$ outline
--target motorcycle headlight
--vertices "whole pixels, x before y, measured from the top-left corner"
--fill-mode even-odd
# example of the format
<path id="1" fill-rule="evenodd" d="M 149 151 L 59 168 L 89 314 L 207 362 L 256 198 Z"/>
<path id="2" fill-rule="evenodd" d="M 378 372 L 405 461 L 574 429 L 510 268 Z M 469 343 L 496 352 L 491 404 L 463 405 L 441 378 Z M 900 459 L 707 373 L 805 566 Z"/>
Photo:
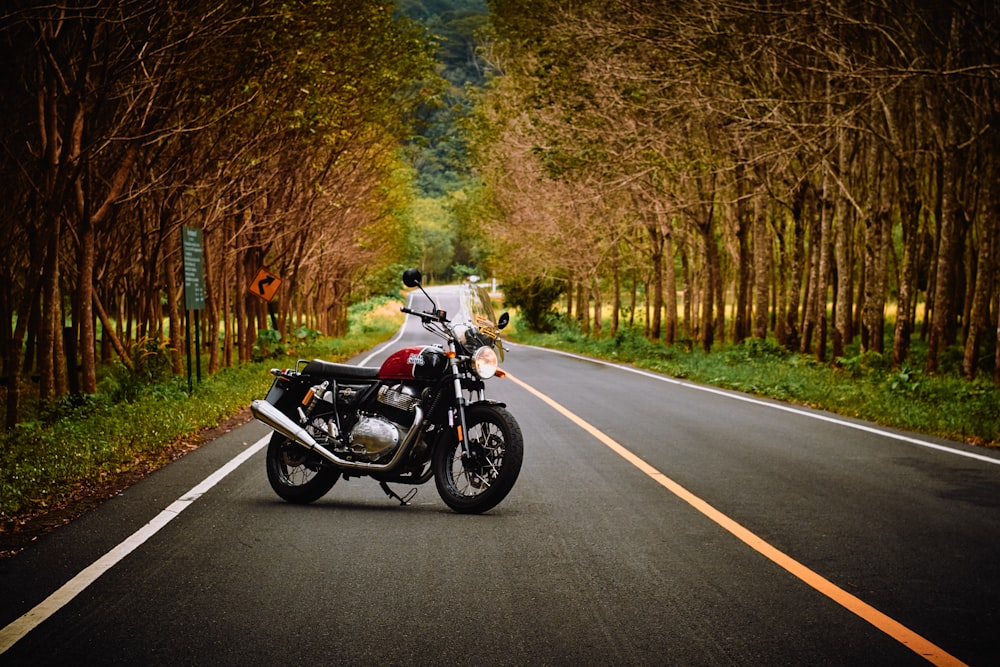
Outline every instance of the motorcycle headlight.
<path id="1" fill-rule="evenodd" d="M 494 376 L 498 367 L 498 359 L 494 350 L 488 346 L 484 346 L 477 349 L 472 358 L 472 365 L 474 370 L 479 377 L 483 379 L 487 379 Z"/>

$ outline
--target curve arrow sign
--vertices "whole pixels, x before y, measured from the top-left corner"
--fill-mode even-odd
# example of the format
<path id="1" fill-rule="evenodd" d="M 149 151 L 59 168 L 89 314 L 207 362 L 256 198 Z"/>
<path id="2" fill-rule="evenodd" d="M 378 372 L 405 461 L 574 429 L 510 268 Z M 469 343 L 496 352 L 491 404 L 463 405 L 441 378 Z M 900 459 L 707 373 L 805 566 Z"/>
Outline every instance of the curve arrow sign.
<path id="1" fill-rule="evenodd" d="M 251 293 L 265 301 L 271 301 L 281 284 L 281 279 L 262 268 L 261 268 L 253 279 L 249 287 Z"/>

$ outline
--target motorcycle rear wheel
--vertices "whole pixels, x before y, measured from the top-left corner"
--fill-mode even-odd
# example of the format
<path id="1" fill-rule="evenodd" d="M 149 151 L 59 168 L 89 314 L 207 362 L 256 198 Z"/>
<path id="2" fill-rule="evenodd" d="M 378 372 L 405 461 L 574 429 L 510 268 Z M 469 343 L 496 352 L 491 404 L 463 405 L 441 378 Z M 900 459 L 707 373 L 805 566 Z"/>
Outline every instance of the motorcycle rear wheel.
<path id="1" fill-rule="evenodd" d="M 266 464 L 267 476 L 271 486 L 277 495 L 286 501 L 298 504 L 310 503 L 325 495 L 334 485 L 341 475 L 338 471 L 323 465 L 316 455 L 276 431 L 272 436 L 267 449 Z"/>
<path id="2" fill-rule="evenodd" d="M 506 409 L 496 405 L 475 405 L 466 409 L 466 434 L 471 456 L 467 458 L 453 433 L 435 449 L 433 462 L 434 476 L 438 492 L 444 502 L 453 510 L 460 513 L 475 514 L 486 512 L 501 502 L 509 493 L 517 480 L 523 460 L 523 437 L 516 420 Z"/>

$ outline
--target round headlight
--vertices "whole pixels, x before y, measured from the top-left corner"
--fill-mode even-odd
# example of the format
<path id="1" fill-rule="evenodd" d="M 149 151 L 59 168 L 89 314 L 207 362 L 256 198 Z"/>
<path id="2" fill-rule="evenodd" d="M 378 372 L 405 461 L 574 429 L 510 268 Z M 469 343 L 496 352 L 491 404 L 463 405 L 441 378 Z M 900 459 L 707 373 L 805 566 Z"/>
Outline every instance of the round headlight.
<path id="1" fill-rule="evenodd" d="M 483 379 L 487 379 L 494 376 L 498 367 L 498 361 L 496 353 L 491 347 L 484 346 L 477 349 L 472 358 L 472 365 L 474 370 L 479 377 Z"/>

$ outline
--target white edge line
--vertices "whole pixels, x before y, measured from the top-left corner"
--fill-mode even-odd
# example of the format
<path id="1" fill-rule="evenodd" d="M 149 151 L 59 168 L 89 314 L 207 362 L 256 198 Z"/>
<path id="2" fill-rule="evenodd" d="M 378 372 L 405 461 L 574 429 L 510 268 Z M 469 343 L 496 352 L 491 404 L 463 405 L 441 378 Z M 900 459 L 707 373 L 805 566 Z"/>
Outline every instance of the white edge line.
<path id="1" fill-rule="evenodd" d="M 952 454 L 981 461 L 995 465 L 1000 465 L 1000 459 L 965 451 L 873 427 L 856 423 L 835 417 L 782 404 L 758 399 L 747 395 L 697 384 L 639 369 L 595 358 L 559 350 L 534 346 L 525 346 L 564 356 L 607 366 L 644 376 L 656 380 L 753 404 L 767 407 L 869 433 Z"/>
<path id="2" fill-rule="evenodd" d="M 270 438 L 270 433 L 260 439 L 168 506 L 150 521 L 103 556 L 86 568 L 32 609 L 0 630 L 0 654 L 4 653 L 28 633 L 68 603 L 91 584 L 168 524 L 195 501 L 267 444 Z"/>

